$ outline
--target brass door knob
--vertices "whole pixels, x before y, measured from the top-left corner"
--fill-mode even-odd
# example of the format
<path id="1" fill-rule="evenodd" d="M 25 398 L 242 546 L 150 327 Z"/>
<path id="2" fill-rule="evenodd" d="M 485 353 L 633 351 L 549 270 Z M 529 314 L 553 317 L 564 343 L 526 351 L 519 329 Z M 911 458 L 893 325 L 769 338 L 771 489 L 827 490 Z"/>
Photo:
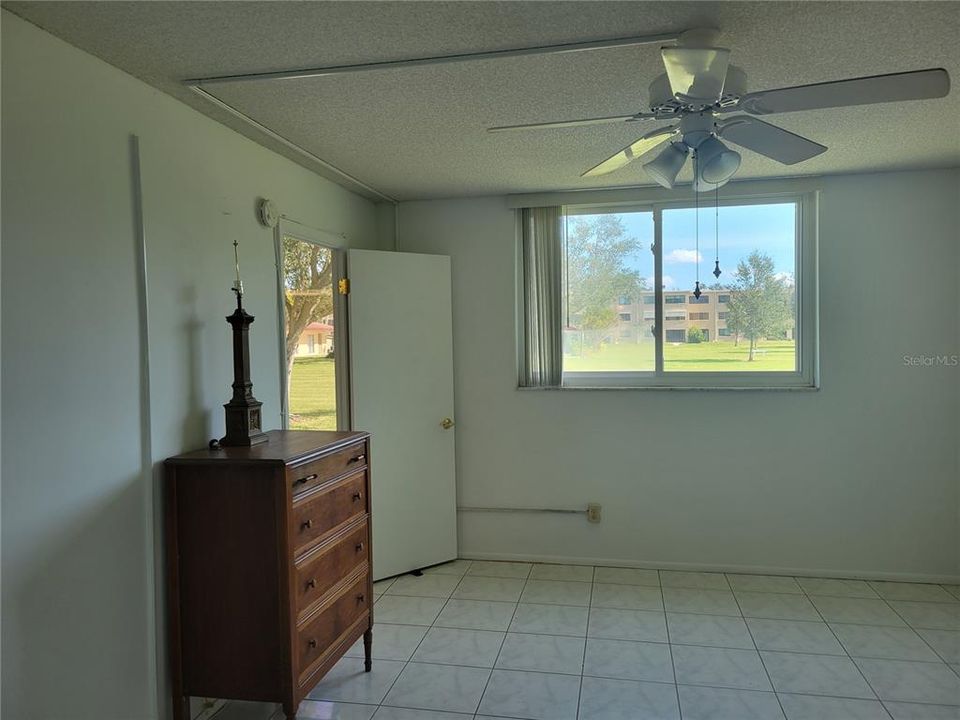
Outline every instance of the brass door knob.
<path id="1" fill-rule="evenodd" d="M 455 424 L 451 418 L 447 417 L 440 422 L 440 426 L 445 430 L 450 430 Z"/>

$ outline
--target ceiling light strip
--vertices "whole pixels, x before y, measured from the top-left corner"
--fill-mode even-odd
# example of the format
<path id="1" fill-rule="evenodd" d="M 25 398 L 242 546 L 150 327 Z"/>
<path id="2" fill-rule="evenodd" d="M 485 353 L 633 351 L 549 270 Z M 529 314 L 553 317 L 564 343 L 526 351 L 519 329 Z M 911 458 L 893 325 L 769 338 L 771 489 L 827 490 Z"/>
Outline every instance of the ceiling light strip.
<path id="1" fill-rule="evenodd" d="M 581 42 L 449 55 L 313 68 L 207 77 L 184 80 L 183 84 L 193 87 L 204 85 L 264 80 L 284 80 L 310 78 L 379 70 L 418 67 L 472 61 L 542 55 L 559 54 L 645 45 L 676 41 L 680 33 L 663 34 L 615 38 Z"/>
<path id="2" fill-rule="evenodd" d="M 398 200 L 374 188 L 306 150 L 216 97 L 202 88 L 195 86 L 189 86 L 191 90 L 201 97 L 292 151 L 310 161 L 320 166 L 360 189 L 369 195 L 386 202 L 396 204 Z"/>

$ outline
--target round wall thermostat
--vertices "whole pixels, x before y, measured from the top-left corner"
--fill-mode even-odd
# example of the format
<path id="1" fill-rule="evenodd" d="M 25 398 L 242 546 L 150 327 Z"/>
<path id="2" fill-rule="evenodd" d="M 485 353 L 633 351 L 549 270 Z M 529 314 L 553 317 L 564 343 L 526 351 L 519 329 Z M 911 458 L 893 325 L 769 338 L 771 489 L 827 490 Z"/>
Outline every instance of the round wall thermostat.
<path id="1" fill-rule="evenodd" d="M 279 220 L 279 213 L 273 202 L 268 199 L 261 199 L 257 206 L 259 220 L 264 227 L 272 228 L 276 226 Z"/>

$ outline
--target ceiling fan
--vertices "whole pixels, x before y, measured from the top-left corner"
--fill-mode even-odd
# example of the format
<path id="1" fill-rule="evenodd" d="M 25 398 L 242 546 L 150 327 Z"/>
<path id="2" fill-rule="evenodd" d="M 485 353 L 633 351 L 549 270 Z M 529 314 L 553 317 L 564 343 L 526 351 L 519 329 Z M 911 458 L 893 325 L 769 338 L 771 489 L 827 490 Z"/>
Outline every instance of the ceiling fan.
<path id="1" fill-rule="evenodd" d="M 672 120 L 671 124 L 651 130 L 623 149 L 581 174 L 582 178 L 608 174 L 644 156 L 644 169 L 659 184 L 672 189 L 689 155 L 693 154 L 696 191 L 711 190 L 726 183 L 740 167 L 740 154 L 726 146 L 720 138 L 789 166 L 825 152 L 827 147 L 754 117 L 789 112 L 943 97 L 949 92 L 950 80 L 946 70 L 939 68 L 858 78 L 747 93 L 745 71 L 729 63 L 730 50 L 715 46 L 718 30 L 702 29 L 683 32 L 676 46 L 660 49 L 666 71 L 650 84 L 650 111 L 627 115 L 493 127 L 490 132 L 538 130 L 649 120 Z"/>

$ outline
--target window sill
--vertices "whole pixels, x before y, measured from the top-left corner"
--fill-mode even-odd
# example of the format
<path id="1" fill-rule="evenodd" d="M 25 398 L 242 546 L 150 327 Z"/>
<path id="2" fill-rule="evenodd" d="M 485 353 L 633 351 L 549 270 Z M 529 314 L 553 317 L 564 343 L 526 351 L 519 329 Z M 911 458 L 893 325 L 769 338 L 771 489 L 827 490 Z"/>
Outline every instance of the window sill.
<path id="1" fill-rule="evenodd" d="M 530 387 L 518 386 L 516 390 L 526 392 L 542 392 L 571 391 L 577 392 L 590 391 L 646 391 L 717 392 L 816 392 L 820 390 L 819 385 L 747 386 L 649 386 L 571 386 L 549 387 Z"/>

